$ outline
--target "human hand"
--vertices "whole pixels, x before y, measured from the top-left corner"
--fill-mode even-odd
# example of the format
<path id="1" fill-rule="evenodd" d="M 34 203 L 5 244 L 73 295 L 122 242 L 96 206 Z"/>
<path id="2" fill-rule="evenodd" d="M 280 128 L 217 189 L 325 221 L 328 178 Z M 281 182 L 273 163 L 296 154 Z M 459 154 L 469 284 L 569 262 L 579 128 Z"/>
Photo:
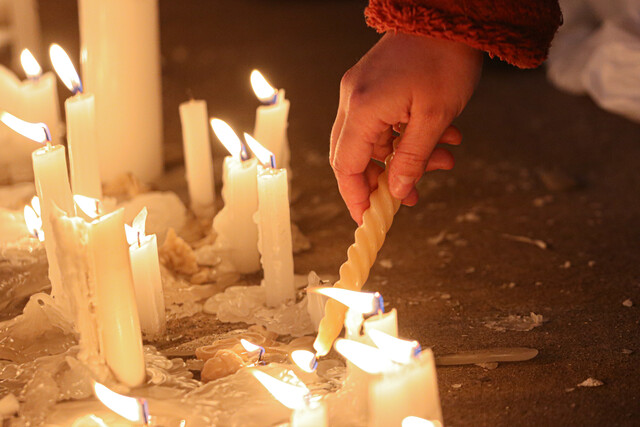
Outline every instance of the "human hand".
<path id="1" fill-rule="evenodd" d="M 418 199 L 416 184 L 425 171 L 453 168 L 454 159 L 451 153 L 437 144 L 459 144 L 463 136 L 450 122 L 463 111 L 479 79 L 482 65 L 482 53 L 462 43 L 400 33 L 386 33 L 357 64 L 345 73 L 341 83 L 339 108 L 331 135 L 330 162 L 336 176 L 340 192 L 354 220 L 360 225 L 362 215 L 369 205 L 369 195 L 377 186 L 377 178 L 383 169 L 371 160 L 383 161 L 393 150 L 392 126 L 399 123 L 407 123 L 406 130 L 391 161 L 389 173 L 389 187 L 392 195 L 407 205 L 414 205 Z"/>

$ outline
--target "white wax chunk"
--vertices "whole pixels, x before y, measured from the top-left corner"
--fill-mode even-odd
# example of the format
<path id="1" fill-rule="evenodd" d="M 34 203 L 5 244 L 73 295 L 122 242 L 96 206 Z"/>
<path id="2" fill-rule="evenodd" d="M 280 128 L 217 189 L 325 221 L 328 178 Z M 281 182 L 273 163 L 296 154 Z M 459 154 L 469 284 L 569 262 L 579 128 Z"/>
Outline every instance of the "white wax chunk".
<path id="1" fill-rule="evenodd" d="M 129 252 L 129 246 L 126 242 L 124 224 L 124 210 L 121 208 L 93 221 L 90 228 L 88 249 L 92 257 L 96 283 L 97 316 L 100 336 L 100 346 L 107 364 L 118 380 L 130 387 L 136 387 L 144 382 L 146 375 L 139 318 L 136 303 Z"/>
<path id="2" fill-rule="evenodd" d="M 63 288 L 61 286 L 60 272 L 56 256 L 56 246 L 51 227 L 51 215 L 55 206 L 69 215 L 73 215 L 75 211 L 70 187 L 64 146 L 59 145 L 55 146 L 46 146 L 34 151 L 32 155 L 33 168 L 37 194 L 40 200 L 42 224 L 45 235 L 45 245 L 49 267 L 49 277 L 52 287 L 51 294 L 57 302 L 64 306 L 66 302 Z"/>
<path id="3" fill-rule="evenodd" d="M 140 326 L 143 333 L 148 336 L 155 337 L 164 333 L 166 329 L 166 319 L 164 297 L 158 255 L 157 240 L 155 235 L 141 237 L 140 246 L 136 242 L 129 248 L 137 306 L 140 320 Z"/>
<path id="4" fill-rule="evenodd" d="M 96 126 L 98 137 L 100 170 L 103 181 L 108 182 L 125 173 L 131 173 L 142 181 L 151 182 L 162 174 L 163 166 L 162 143 L 162 110 L 158 4 L 157 0 L 78 0 L 81 46 L 81 63 L 85 90 L 96 95 Z"/>
<path id="5" fill-rule="evenodd" d="M 293 411 L 290 422 L 291 427 L 324 427 L 328 426 L 326 405 L 321 400 L 320 402 L 316 402 Z"/>
<path id="6" fill-rule="evenodd" d="M 68 98 L 65 102 L 67 133 L 67 139 L 71 172 L 72 193 L 98 199 L 102 199 L 102 190 L 99 167 L 97 135 L 95 125 L 95 107 L 94 94 L 81 94 Z"/>
<path id="7" fill-rule="evenodd" d="M 269 105 L 262 105 L 257 108 L 255 122 L 253 137 L 261 143 L 266 148 L 273 153 L 278 163 L 277 167 L 289 168 L 290 152 L 287 134 L 288 122 L 288 116 L 290 105 L 290 101 L 284 98 L 284 91 L 280 90 L 276 103 Z"/>
<path id="8" fill-rule="evenodd" d="M 415 416 L 429 420 L 443 422 L 441 407 L 438 389 L 434 357 L 431 349 L 425 349 L 414 361 L 391 372 L 386 372 L 377 378 L 371 381 L 369 389 L 369 427 L 378 427 L 401 426 L 403 419 L 408 416 Z"/>
<path id="9" fill-rule="evenodd" d="M 30 233 L 25 224 L 24 216 L 21 212 L 17 211 L 8 210 L 0 207 L 0 248 L 4 245 L 30 236 Z"/>
<path id="10" fill-rule="evenodd" d="M 254 215 L 258 208 L 257 179 L 257 159 L 253 158 L 243 162 L 228 155 L 223 162 L 223 182 L 222 197 L 224 201 L 224 208 L 214 217 L 213 228 L 217 235 L 215 244 L 216 248 L 224 252 L 236 271 L 243 274 L 257 272 L 260 268 L 260 255 L 258 249 L 258 227 L 254 220 Z"/>
<path id="11" fill-rule="evenodd" d="M 210 141 L 209 136 L 209 127 L 206 101 L 200 100 L 192 100 L 179 105 L 179 109 L 182 127 L 183 147 L 186 171 L 186 176 L 192 210 L 199 216 L 212 216 L 215 209 L 215 198 L 214 175 Z"/>
<path id="12" fill-rule="evenodd" d="M 275 307 L 295 299 L 294 271 L 287 173 L 286 169 L 278 169 L 266 168 L 259 165 L 257 174 L 258 182 L 258 212 L 259 246 L 264 274 L 264 284 L 266 288 L 267 306 Z"/>

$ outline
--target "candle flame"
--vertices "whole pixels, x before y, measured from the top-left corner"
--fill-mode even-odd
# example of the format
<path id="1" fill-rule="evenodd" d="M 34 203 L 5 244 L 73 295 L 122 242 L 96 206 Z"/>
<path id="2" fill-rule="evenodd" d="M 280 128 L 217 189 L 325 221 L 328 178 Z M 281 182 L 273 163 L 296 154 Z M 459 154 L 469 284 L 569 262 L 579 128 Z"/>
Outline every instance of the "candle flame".
<path id="1" fill-rule="evenodd" d="M 51 60 L 54 68 L 59 77 L 68 89 L 75 94 L 83 92 L 82 84 L 76 69 L 64 49 L 57 44 L 52 44 L 49 51 Z"/>
<path id="2" fill-rule="evenodd" d="M 89 218 L 94 219 L 102 214 L 102 206 L 100 201 L 101 200 L 81 195 L 74 195 L 73 199 L 76 204 Z"/>
<path id="3" fill-rule="evenodd" d="M 261 361 L 262 357 L 265 353 L 265 349 L 262 347 L 258 345 L 254 344 L 244 338 L 240 340 L 241 344 L 248 353 L 252 356 L 257 356 L 258 361 Z"/>
<path id="4" fill-rule="evenodd" d="M 134 219 L 132 222 L 132 226 L 125 224 L 125 232 L 127 241 L 129 245 L 133 245 L 137 243 L 139 247 L 142 239 L 145 237 L 146 220 L 148 212 L 145 206 Z"/>
<path id="5" fill-rule="evenodd" d="M 139 399 L 119 394 L 101 384 L 96 382 L 94 385 L 94 392 L 99 401 L 112 411 L 132 422 L 139 423 L 148 424 L 148 410 L 146 401 L 143 399 Z"/>
<path id="6" fill-rule="evenodd" d="M 41 215 L 41 210 L 39 198 L 38 196 L 34 196 L 31 200 L 31 205 L 33 208 L 36 214 L 40 217 Z"/>
<path id="7" fill-rule="evenodd" d="M 234 158 L 241 160 L 248 160 L 248 154 L 244 145 L 230 126 L 222 120 L 215 118 L 210 120 L 211 126 L 216 136 Z"/>
<path id="8" fill-rule="evenodd" d="M 37 238 L 41 241 L 44 241 L 44 234 L 42 230 L 42 221 L 40 217 L 33 207 L 25 204 L 24 211 L 24 217 L 27 228 L 32 235 Z"/>
<path id="9" fill-rule="evenodd" d="M 402 427 L 442 427 L 442 425 L 438 420 L 433 421 L 427 420 L 419 417 L 413 416 L 409 416 L 404 418 L 402 422 Z"/>
<path id="10" fill-rule="evenodd" d="M 324 295 L 337 301 L 343 304 L 353 311 L 363 314 L 374 314 L 384 310 L 384 302 L 382 296 L 377 292 L 373 293 L 354 291 L 333 287 L 315 287 L 309 289 L 308 292 Z"/>
<path id="11" fill-rule="evenodd" d="M 42 73 L 42 69 L 36 59 L 33 55 L 28 49 L 24 49 L 21 53 L 20 57 L 21 63 L 26 75 L 30 79 L 36 79 L 40 77 Z"/>
<path id="12" fill-rule="evenodd" d="M 318 365 L 317 360 L 315 354 L 309 351 L 305 350 L 296 350 L 291 353 L 291 358 L 295 364 L 299 367 L 304 371 L 310 373 L 315 371 Z"/>
<path id="13" fill-rule="evenodd" d="M 263 75 L 258 70 L 254 69 L 251 73 L 250 78 L 251 84 L 254 92 L 257 97 L 263 102 L 274 103 L 278 91 L 273 87 L 269 83 Z"/>
<path id="14" fill-rule="evenodd" d="M 29 139 L 42 144 L 51 141 L 51 136 L 48 127 L 43 123 L 33 123 L 22 120 L 5 111 L 0 112 L 0 121 L 14 131 Z"/>
<path id="15" fill-rule="evenodd" d="M 251 372 L 256 379 L 261 382 L 264 387 L 282 404 L 292 410 L 304 407 L 306 403 L 309 390 L 304 386 L 298 386 L 286 383 L 256 369 L 252 369 Z"/>
<path id="16" fill-rule="evenodd" d="M 250 149 L 255 155 L 262 164 L 269 167 L 274 168 L 276 167 L 276 162 L 275 155 L 249 134 L 245 132 L 244 134 L 245 140 Z"/>
<path id="17" fill-rule="evenodd" d="M 397 363 L 404 364 L 410 363 L 414 358 L 418 356 L 421 350 L 420 344 L 416 341 L 409 341 L 400 339 L 378 330 L 372 329 L 367 332 L 368 335 L 374 343 L 388 358 Z"/>
<path id="18" fill-rule="evenodd" d="M 356 341 L 345 339 L 338 339 L 335 344 L 336 350 L 352 363 L 365 372 L 372 374 L 378 374 L 392 369 L 393 365 L 392 361 L 379 349 Z"/>

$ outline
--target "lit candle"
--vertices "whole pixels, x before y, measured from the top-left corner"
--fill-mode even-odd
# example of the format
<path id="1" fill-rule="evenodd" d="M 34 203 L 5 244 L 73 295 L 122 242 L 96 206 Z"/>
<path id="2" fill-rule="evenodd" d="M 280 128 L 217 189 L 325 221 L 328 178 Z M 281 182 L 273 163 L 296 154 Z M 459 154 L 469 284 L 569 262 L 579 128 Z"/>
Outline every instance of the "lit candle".
<path id="1" fill-rule="evenodd" d="M 73 193 L 97 199 L 102 199 L 102 191 L 99 166 L 95 116 L 94 95 L 83 93 L 82 83 L 70 59 L 64 50 L 57 43 L 50 46 L 50 57 L 56 71 L 65 85 L 75 95 L 65 100 L 65 104 L 67 132 L 67 139 L 71 171 L 71 180 Z"/>
<path id="2" fill-rule="evenodd" d="M 96 126 L 98 138 L 100 170 L 102 179 L 106 182 L 111 181 L 125 173 L 131 173 L 142 181 L 151 182 L 162 174 L 163 166 L 162 141 L 162 109 L 160 51 L 157 0 L 80 0 L 78 4 L 80 29 L 82 74 L 87 91 L 95 94 Z"/>
<path id="3" fill-rule="evenodd" d="M 144 208 L 134 219 L 131 227 L 125 226 L 127 240 L 130 246 L 129 251 L 135 292 L 141 330 L 147 337 L 157 337 L 166 331 L 166 318 L 164 297 L 160 269 L 156 234 L 145 236 L 145 224 L 148 210 Z"/>
<path id="4" fill-rule="evenodd" d="M 295 299 L 294 271 L 287 173 L 286 169 L 276 169 L 274 155 L 249 135 L 245 133 L 245 140 L 262 165 L 258 165 L 257 177 L 258 193 L 258 211 L 259 247 L 264 275 L 264 285 L 266 289 L 267 305 L 271 307 L 276 307 Z"/>
<path id="5" fill-rule="evenodd" d="M 20 106 L 19 110 L 21 117 L 28 121 L 46 123 L 49 127 L 51 132 L 52 142 L 54 145 L 60 143 L 61 137 L 60 125 L 61 125 L 57 87 L 54 73 L 50 72 L 43 73 L 41 68 L 36 59 L 28 49 L 24 49 L 21 54 L 21 63 L 27 77 L 27 79 L 21 83 L 20 94 Z"/>
<path id="6" fill-rule="evenodd" d="M 99 327 L 101 351 L 107 364 L 119 381 L 130 387 L 141 386 L 146 377 L 139 317 L 136 302 L 129 251 L 129 246 L 126 241 L 124 223 L 124 209 L 121 208 L 113 212 L 99 217 L 92 221 L 88 234 L 88 252 L 92 258 L 96 284 L 97 320 Z"/>
<path id="7" fill-rule="evenodd" d="M 290 420 L 291 427 L 323 427 L 327 426 L 327 412 L 325 403 L 321 400 L 315 400 L 311 399 L 309 390 L 303 385 L 295 385 L 284 382 L 256 369 L 252 369 L 252 373 L 257 380 L 283 405 L 293 410 Z"/>
<path id="8" fill-rule="evenodd" d="M 232 155 L 225 157 L 223 165 L 223 181 L 222 196 L 224 203 L 224 207 L 216 216 L 213 221 L 213 229 L 217 235 L 215 245 L 218 250 L 224 251 L 226 257 L 231 263 L 236 271 L 243 274 L 257 272 L 260 268 L 260 255 L 258 249 L 258 227 L 254 220 L 254 215 L 258 208 L 257 179 L 257 158 L 249 159 L 248 154 L 241 141 L 233 131 L 224 121 L 217 119 L 211 119 L 211 125 L 217 137 Z"/>
<path id="9" fill-rule="evenodd" d="M 283 168 L 289 169 L 290 153 L 287 135 L 288 119 L 290 104 L 289 100 L 285 99 L 285 93 L 284 89 L 277 90 L 271 86 L 258 70 L 253 70 L 250 77 L 252 87 L 257 97 L 265 104 L 257 108 L 253 135 L 259 141 L 270 151 L 274 154 Z"/>
<path id="10" fill-rule="evenodd" d="M 10 128 L 31 140 L 46 145 L 32 152 L 32 159 L 36 190 L 40 202 L 42 223 L 45 236 L 45 245 L 49 268 L 49 277 L 52 287 L 51 296 L 62 306 L 66 305 L 64 291 L 61 285 L 60 272 L 56 256 L 56 248 L 55 239 L 51 232 L 51 215 L 54 205 L 71 215 L 75 212 L 72 196 L 69 184 L 66 159 L 64 146 L 60 145 L 53 146 L 50 142 L 50 136 L 47 126 L 41 123 L 29 123 L 17 118 L 3 111 L 0 115 L 0 120 Z"/>
<path id="11" fill-rule="evenodd" d="M 180 104 L 179 109 L 182 127 L 184 160 L 185 160 L 186 174 L 192 211 L 199 217 L 212 218 L 215 211 L 215 198 L 214 175 L 207 114 L 207 103 L 203 100 L 191 100 Z"/>
<path id="12" fill-rule="evenodd" d="M 392 197 L 388 185 L 388 168 L 392 155 L 386 158 L 386 170 L 378 176 L 378 187 L 370 196 L 370 207 L 363 213 L 363 223 L 355 230 L 355 241 L 347 250 L 347 261 L 340 267 L 339 278 L 334 287 L 352 290 L 360 290 L 366 282 L 371 268 L 390 228 L 394 217 L 402 202 Z M 314 348 L 320 356 L 326 355 L 329 351 L 333 342 L 341 331 L 346 310 L 345 306 L 330 298 L 325 307 L 325 315 L 320 323 L 317 337 L 314 343 Z"/>
<path id="13" fill-rule="evenodd" d="M 429 348 L 421 352 L 419 356 L 409 363 L 397 366 L 393 369 L 383 372 L 381 376 L 371 381 L 369 392 L 369 427 L 400 426 L 405 418 L 409 416 L 415 416 L 432 421 L 434 425 L 442 425 L 443 420 L 437 382 L 437 378 L 433 353 Z"/>

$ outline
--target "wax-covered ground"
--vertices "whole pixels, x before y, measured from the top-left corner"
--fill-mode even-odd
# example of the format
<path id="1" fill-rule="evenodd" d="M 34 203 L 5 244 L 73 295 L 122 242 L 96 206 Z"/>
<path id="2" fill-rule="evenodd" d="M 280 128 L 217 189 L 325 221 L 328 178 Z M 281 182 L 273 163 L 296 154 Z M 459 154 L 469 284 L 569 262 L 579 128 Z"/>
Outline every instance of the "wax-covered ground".
<path id="1" fill-rule="evenodd" d="M 558 92 L 545 79 L 544 70 L 521 71 L 496 62 L 487 62 L 481 83 L 465 112 L 456 122 L 464 135 L 463 145 L 454 150 L 457 161 L 454 171 L 432 173 L 420 185 L 421 200 L 416 207 L 401 209 L 374 268 L 367 289 L 382 291 L 386 301 L 399 310 L 400 335 L 417 339 L 425 346 L 432 346 L 436 355 L 466 350 L 518 346 L 534 347 L 541 354 L 527 363 L 501 364 L 491 371 L 475 366 L 438 368 L 439 386 L 447 426 L 637 425 L 640 414 L 640 330 L 640 211 L 639 196 L 640 126 L 598 109 L 591 100 Z M 296 272 L 334 274 L 344 259 L 355 227 L 341 201 L 328 161 L 328 138 L 337 103 L 340 77 L 379 37 L 362 20 L 363 1 L 169 0 L 160 2 L 167 170 L 180 174 L 181 146 L 178 105 L 191 95 L 208 100 L 210 115 L 225 119 L 239 131 L 252 129 L 256 100 L 249 86 L 250 69 L 259 68 L 274 84 L 285 88 L 291 103 L 289 138 L 291 142 L 295 200 L 292 217 L 312 242 L 313 249 L 295 257 Z M 40 1 L 45 42 L 59 42 L 77 59 L 77 12 L 74 0 Z M 545 323 L 529 331 L 498 331 L 486 325 L 491 321 L 532 312 L 543 315 Z M 510 239 L 504 234 L 538 239 L 547 243 L 548 249 Z M 605 383 L 599 387 L 575 387 L 590 376 Z M 635 304 L 630 308 L 622 304 L 628 298 Z"/>

